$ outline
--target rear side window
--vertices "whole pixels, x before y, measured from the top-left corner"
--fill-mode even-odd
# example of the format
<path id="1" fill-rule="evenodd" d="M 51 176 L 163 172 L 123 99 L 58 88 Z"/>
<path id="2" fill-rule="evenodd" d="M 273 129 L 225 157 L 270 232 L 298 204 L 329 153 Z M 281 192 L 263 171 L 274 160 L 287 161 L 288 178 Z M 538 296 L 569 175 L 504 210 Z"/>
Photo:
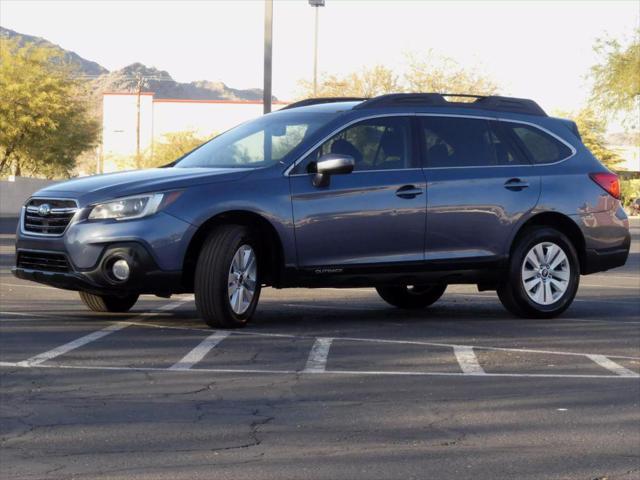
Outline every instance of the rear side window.
<path id="1" fill-rule="evenodd" d="M 427 116 L 421 117 L 424 145 L 428 167 L 474 167 L 498 165 L 502 162 L 506 164 L 516 164 L 522 160 L 507 141 L 503 139 L 500 133 L 492 130 L 488 120 L 459 117 L 448 117 Z M 500 153 L 500 159 L 497 154 L 498 149 Z"/>
<path id="2" fill-rule="evenodd" d="M 502 122 L 505 128 L 511 130 L 531 159 L 534 164 L 547 164 L 557 162 L 571 156 L 572 152 L 570 148 L 552 136 L 537 128 L 528 125 L 506 122 Z"/>
<path id="3" fill-rule="evenodd" d="M 491 140 L 495 156 L 495 164 L 501 166 L 531 165 L 531 163 L 506 129 L 504 129 L 500 122 L 491 121 Z"/>

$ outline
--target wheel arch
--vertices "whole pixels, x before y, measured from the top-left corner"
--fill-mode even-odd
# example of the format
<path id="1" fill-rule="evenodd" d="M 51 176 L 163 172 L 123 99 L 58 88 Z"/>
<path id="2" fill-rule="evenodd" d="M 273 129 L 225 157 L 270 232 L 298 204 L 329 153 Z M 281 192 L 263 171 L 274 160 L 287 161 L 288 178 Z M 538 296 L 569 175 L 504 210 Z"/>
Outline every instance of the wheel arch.
<path id="1" fill-rule="evenodd" d="M 510 244 L 509 255 L 512 253 L 520 237 L 530 228 L 536 226 L 547 226 L 555 229 L 566 235 L 573 245 L 578 255 L 581 271 L 584 271 L 586 259 L 586 244 L 584 236 L 580 228 L 573 219 L 564 214 L 556 212 L 541 212 L 536 214 L 523 223 L 517 230 L 513 236 Z"/>
<path id="2" fill-rule="evenodd" d="M 284 254 L 282 241 L 276 229 L 270 221 L 262 215 L 248 210 L 231 210 L 216 214 L 201 224 L 191 239 L 186 251 L 183 263 L 182 282 L 189 291 L 193 289 L 195 269 L 200 251 L 209 234 L 221 225 L 241 225 L 247 227 L 256 233 L 256 238 L 259 243 L 261 252 L 266 252 L 266 255 L 259 255 L 259 268 L 266 274 L 263 278 L 263 283 L 277 287 L 281 284 L 284 268 Z"/>

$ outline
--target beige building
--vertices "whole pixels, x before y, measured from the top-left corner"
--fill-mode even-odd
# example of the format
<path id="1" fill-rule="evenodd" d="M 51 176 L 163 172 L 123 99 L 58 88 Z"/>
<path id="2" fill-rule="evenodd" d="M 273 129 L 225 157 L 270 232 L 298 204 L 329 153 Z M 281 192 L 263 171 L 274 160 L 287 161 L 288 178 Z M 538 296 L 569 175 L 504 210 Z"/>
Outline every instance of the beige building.
<path id="1" fill-rule="evenodd" d="M 104 93 L 103 98 L 103 137 L 101 172 L 111 172 L 133 167 L 132 162 L 137 150 L 137 130 L 139 125 L 140 152 L 152 151 L 154 142 L 161 141 L 164 134 L 183 131 L 194 131 L 198 136 L 207 137 L 224 131 L 234 126 L 263 114 L 263 105 L 261 101 L 210 100 L 156 99 L 152 92 L 142 92 L 139 97 L 139 114 L 138 110 L 138 95 L 134 93 Z M 272 109 L 276 110 L 285 106 L 287 102 L 274 102 Z"/>

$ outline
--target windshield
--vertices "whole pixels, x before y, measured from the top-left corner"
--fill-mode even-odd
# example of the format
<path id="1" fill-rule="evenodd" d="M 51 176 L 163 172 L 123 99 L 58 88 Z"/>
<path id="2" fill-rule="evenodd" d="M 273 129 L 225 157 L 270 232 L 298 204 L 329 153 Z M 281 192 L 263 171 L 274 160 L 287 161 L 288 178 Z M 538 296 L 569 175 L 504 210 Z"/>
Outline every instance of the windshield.
<path id="1" fill-rule="evenodd" d="M 265 116 L 252 121 L 245 123 L 218 136 L 185 156 L 174 166 L 179 168 L 196 167 L 223 168 L 254 168 L 270 166 L 280 161 L 306 138 L 318 129 L 336 117 L 337 113 L 309 113 L 283 112 Z"/>

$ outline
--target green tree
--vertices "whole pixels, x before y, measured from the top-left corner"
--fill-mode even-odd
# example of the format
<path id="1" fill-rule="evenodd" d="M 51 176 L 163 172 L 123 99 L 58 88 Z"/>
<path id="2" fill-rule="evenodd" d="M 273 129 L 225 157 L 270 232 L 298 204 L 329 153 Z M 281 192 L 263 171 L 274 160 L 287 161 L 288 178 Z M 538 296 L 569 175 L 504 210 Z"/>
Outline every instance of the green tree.
<path id="1" fill-rule="evenodd" d="M 583 142 L 589 149 L 597 159 L 610 169 L 614 169 L 623 160 L 615 151 L 608 147 L 606 139 L 607 125 L 606 120 L 591 108 L 587 107 L 576 113 L 558 112 L 558 116 L 570 119 L 574 121 L 578 127 Z"/>
<path id="2" fill-rule="evenodd" d="M 195 131 L 183 131 L 181 132 L 175 132 L 164 134 L 162 141 L 155 143 L 153 149 L 152 156 L 149 151 L 143 158 L 141 168 L 150 168 L 164 166 L 174 161 L 186 153 L 194 149 L 208 140 L 197 135 Z"/>
<path id="3" fill-rule="evenodd" d="M 451 58 L 438 55 L 430 50 L 421 55 L 412 54 L 408 55 L 408 68 L 404 76 L 404 82 L 406 90 L 412 92 L 436 92 L 458 94 L 489 95 L 498 94 L 498 85 L 489 77 L 472 68 L 464 68 Z"/>
<path id="4" fill-rule="evenodd" d="M 390 69 L 381 65 L 377 65 L 370 68 L 364 68 L 359 71 L 350 73 L 344 76 L 332 75 L 326 75 L 322 77 L 318 85 L 316 97 L 338 97 L 342 96 L 363 97 L 371 97 L 387 93 L 392 93 L 402 91 L 398 78 Z M 302 79 L 299 84 L 303 92 L 302 97 L 313 97 L 313 83 Z"/>
<path id="5" fill-rule="evenodd" d="M 481 95 L 489 95 L 498 93 L 498 86 L 493 80 L 473 69 L 465 69 L 453 60 L 430 51 L 422 55 L 407 55 L 407 68 L 399 75 L 389 68 L 382 65 L 377 65 L 341 76 L 337 75 L 326 75 L 321 78 L 315 97 L 331 97 L 350 96 L 366 98 L 388 93 L 415 92 L 463 93 Z M 301 97 L 306 98 L 314 96 L 312 82 L 303 80 L 298 83 L 302 90 Z"/>
<path id="6" fill-rule="evenodd" d="M 26 175 L 50 178 L 69 176 L 74 167 L 76 157 L 96 144 L 98 137 L 98 123 L 88 113 L 87 93 L 82 82 L 74 78 L 74 70 L 61 59 L 61 53 L 51 48 L 29 44 L 21 46 L 15 41 L 3 38 L 0 47 L 0 175 Z"/>
<path id="7" fill-rule="evenodd" d="M 602 57 L 602 62 L 590 68 L 593 81 L 592 102 L 599 110 L 609 114 L 632 114 L 632 121 L 637 122 L 640 108 L 640 28 L 635 33 L 634 39 L 625 47 L 618 40 L 610 39 L 599 39 L 594 47 L 595 52 Z"/>

